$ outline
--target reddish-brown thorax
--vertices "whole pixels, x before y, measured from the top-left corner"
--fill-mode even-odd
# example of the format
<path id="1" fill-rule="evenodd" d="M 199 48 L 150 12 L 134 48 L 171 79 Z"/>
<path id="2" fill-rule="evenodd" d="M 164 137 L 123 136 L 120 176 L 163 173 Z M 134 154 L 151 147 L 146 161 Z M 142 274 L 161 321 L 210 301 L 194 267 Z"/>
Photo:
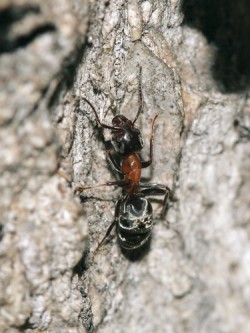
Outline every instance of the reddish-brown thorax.
<path id="1" fill-rule="evenodd" d="M 125 187 L 125 191 L 129 194 L 131 194 L 135 193 L 139 191 L 139 184 L 141 177 L 141 171 L 142 165 L 139 156 L 135 153 L 134 153 L 127 156 L 123 159 L 121 168 L 124 175 L 124 180 L 127 180 L 131 182 Z"/>

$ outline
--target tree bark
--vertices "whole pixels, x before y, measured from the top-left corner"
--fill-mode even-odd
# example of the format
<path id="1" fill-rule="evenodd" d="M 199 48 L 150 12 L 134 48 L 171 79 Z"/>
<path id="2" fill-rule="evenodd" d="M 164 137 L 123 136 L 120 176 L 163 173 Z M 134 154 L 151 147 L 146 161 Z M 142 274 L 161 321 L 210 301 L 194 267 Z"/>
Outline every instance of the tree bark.
<path id="1" fill-rule="evenodd" d="M 249 277 L 250 252 L 249 233 L 250 211 L 249 187 L 250 183 L 250 159 L 249 140 L 250 136 L 249 63 L 250 50 L 249 45 L 248 1 L 210 1 L 208 5 L 189 0 L 164 1 L 112 0 L 88 1 L 84 0 L 42 1 L 14 0 L 10 3 L 4 0 L 0 5 L 0 22 L 1 134 L 0 185 L 1 189 L 0 260 L 0 332 L 129 332 L 134 333 L 197 332 L 235 332 L 248 333 L 250 329 L 250 301 Z M 146 251 L 138 257 L 130 257 L 120 249 L 114 231 L 93 258 L 93 253 L 113 219 L 115 203 L 121 190 L 108 187 L 85 190 L 80 195 L 73 190 L 79 185 L 94 185 L 115 180 L 116 175 L 107 162 L 105 149 L 110 149 L 111 131 L 99 129 L 94 113 L 83 97 L 92 103 L 103 122 L 110 124 L 115 114 L 122 114 L 131 119 L 135 118 L 139 105 L 139 86 L 141 81 L 144 109 L 136 123 L 144 138 L 143 158 L 148 159 L 152 117 L 157 114 L 153 165 L 143 171 L 143 182 L 163 184 L 173 189 L 174 195 L 165 218 L 160 218 L 161 200 L 152 200 L 155 224 L 151 241 Z"/>

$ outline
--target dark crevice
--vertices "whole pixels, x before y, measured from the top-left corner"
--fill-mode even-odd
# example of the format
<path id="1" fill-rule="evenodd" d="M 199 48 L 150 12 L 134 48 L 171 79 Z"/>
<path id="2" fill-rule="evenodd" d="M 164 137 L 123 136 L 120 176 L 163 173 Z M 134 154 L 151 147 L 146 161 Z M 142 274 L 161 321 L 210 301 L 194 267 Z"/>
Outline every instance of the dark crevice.
<path id="1" fill-rule="evenodd" d="M 84 41 L 79 46 L 79 47 L 74 50 L 74 53 L 71 53 L 63 62 L 61 67 L 60 76 L 58 79 L 58 83 L 49 101 L 48 102 L 48 107 L 51 108 L 55 105 L 58 105 L 62 91 L 66 90 L 67 91 L 71 89 L 72 89 L 75 79 L 79 65 L 82 61 L 86 46 L 86 42 L 85 44 Z M 76 108 L 77 110 L 77 105 Z"/>
<path id="2" fill-rule="evenodd" d="M 25 47 L 42 34 L 55 31 L 56 29 L 55 25 L 51 23 L 47 23 L 40 26 L 36 26 L 33 30 L 27 33 L 16 36 L 12 36 L 11 31 L 15 23 L 23 19 L 27 16 L 31 14 L 40 14 L 40 7 L 28 5 L 20 7 L 21 6 L 11 6 L 5 9 L 0 12 L 0 54 L 4 53 L 8 53 L 15 52 L 17 49 Z"/>
<path id="3" fill-rule="evenodd" d="M 3 231 L 3 226 L 4 225 L 0 224 L 0 242 L 2 240 L 4 232 Z"/>
<path id="4" fill-rule="evenodd" d="M 249 41 L 250 31 L 250 22 L 249 18 L 250 8 L 250 0 L 245 0 L 183 0 L 183 10 L 185 17 L 184 24 L 191 26 L 201 31 L 206 37 L 209 42 L 214 44 L 217 48 L 217 53 L 212 70 L 214 78 L 226 92 L 237 92 L 246 89 L 250 83 L 250 45 Z"/>
<path id="5" fill-rule="evenodd" d="M 62 66 L 62 71 L 64 80 L 67 86 L 67 90 L 72 88 L 75 81 L 75 79 L 79 64 L 82 62 L 84 53 L 87 46 L 87 45 L 83 40 L 81 45 L 80 43 L 77 49 L 75 49 L 74 54 L 72 54 L 66 59 L 65 60 Z"/>
<path id="6" fill-rule="evenodd" d="M 8 7 L 0 12 L 0 30 L 2 35 L 4 33 L 3 32 L 6 28 L 7 27 L 20 20 L 28 14 L 39 14 L 41 9 L 37 6 L 33 5 L 26 5 L 24 6 L 12 6 Z"/>
<path id="7" fill-rule="evenodd" d="M 45 33 L 52 32 L 56 30 L 55 26 L 52 24 L 48 23 L 48 24 L 38 27 L 32 31 L 25 35 L 17 37 L 16 39 L 10 40 L 5 40 L 3 43 L 1 40 L 0 49 L 0 54 L 3 53 L 8 53 L 15 52 L 17 49 L 26 47 L 29 44 L 34 40 L 41 35 Z"/>
<path id="8" fill-rule="evenodd" d="M 89 252 L 87 249 L 83 254 L 79 261 L 78 262 L 73 269 L 73 276 L 77 274 L 80 278 L 83 274 L 85 270 L 86 271 L 89 267 L 88 266 Z"/>
<path id="9" fill-rule="evenodd" d="M 24 332 L 29 329 L 33 329 L 35 328 L 34 325 L 29 322 L 29 319 L 31 318 L 27 318 L 25 322 L 23 322 L 25 323 L 16 327 L 22 332 Z"/>

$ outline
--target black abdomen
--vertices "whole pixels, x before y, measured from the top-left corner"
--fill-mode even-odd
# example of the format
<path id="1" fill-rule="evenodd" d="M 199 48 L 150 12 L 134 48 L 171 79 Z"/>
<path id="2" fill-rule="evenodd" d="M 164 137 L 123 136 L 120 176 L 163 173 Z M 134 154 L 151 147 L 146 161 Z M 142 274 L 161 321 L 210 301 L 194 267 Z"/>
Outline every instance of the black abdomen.
<path id="1" fill-rule="evenodd" d="M 152 206 L 150 202 L 144 197 L 134 195 L 121 204 L 120 209 L 120 217 L 117 226 L 117 232 L 118 238 L 120 245 L 123 249 L 130 250 L 138 249 L 147 242 L 150 237 L 153 225 L 152 216 Z"/>

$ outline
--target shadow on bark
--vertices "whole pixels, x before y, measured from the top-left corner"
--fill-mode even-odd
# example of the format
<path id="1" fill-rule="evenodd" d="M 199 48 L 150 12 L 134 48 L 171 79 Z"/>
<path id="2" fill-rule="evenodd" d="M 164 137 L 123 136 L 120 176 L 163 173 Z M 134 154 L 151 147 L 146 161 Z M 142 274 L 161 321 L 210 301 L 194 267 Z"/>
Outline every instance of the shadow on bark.
<path id="1" fill-rule="evenodd" d="M 184 24 L 188 25 L 200 30 L 206 37 L 208 41 L 215 44 L 217 48 L 217 53 L 214 65 L 212 68 L 214 79 L 221 84 L 226 92 L 238 92 L 247 88 L 250 84 L 250 45 L 249 41 L 250 31 L 250 22 L 249 18 L 250 6 L 249 0 L 241 0 L 237 1 L 233 0 L 184 0 L 182 9 L 185 16 Z"/>
<path id="2" fill-rule="evenodd" d="M 88 257 L 89 255 L 88 250 L 89 249 L 85 250 L 82 256 L 78 262 L 73 269 L 73 273 L 72 275 L 73 277 L 76 273 L 79 277 L 82 277 L 83 273 L 89 268 L 88 261 Z"/>
<path id="3" fill-rule="evenodd" d="M 34 28 L 27 32 L 18 36 L 12 33 L 12 29 L 15 24 L 25 19 L 30 15 L 37 15 L 41 14 L 40 8 L 35 5 L 25 5 L 23 6 L 10 6 L 0 12 L 0 31 L 1 29 L 0 38 L 0 53 L 11 53 L 16 51 L 17 49 L 25 47 L 38 37 L 43 34 L 56 31 L 56 26 L 52 23 L 44 23 L 39 26 L 35 26 Z"/>

